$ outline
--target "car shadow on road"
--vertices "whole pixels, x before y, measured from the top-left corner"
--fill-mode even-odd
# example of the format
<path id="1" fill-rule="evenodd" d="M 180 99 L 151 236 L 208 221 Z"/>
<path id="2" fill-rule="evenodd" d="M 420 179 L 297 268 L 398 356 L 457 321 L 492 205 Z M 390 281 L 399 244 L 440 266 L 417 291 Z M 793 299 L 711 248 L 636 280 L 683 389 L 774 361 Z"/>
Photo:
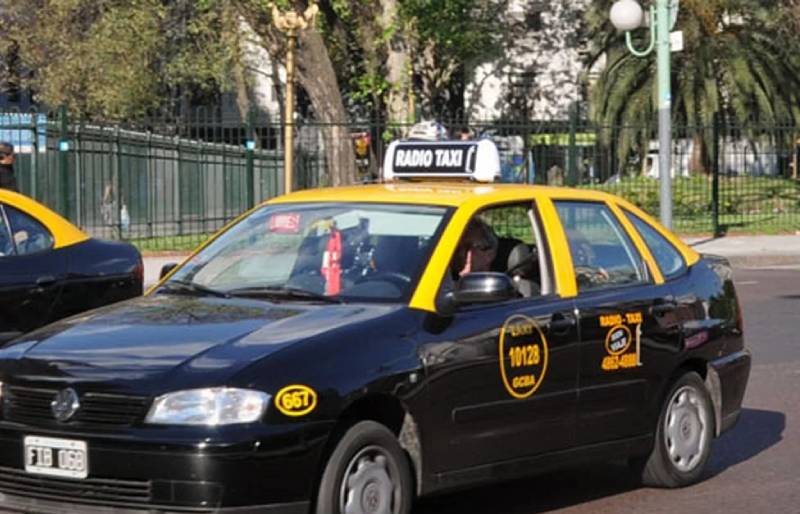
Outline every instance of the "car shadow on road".
<path id="1" fill-rule="evenodd" d="M 543 513 L 573 506 L 637 489 L 641 486 L 623 462 L 598 462 L 578 468 L 570 468 L 540 476 L 442 495 L 420 501 L 414 510 L 414 514 L 532 514 Z M 738 424 L 714 443 L 709 470 L 710 479 L 730 467 L 749 460 L 782 440 L 786 419 L 784 413 L 754 409 L 743 409 Z"/>
<path id="2" fill-rule="evenodd" d="M 712 475 L 718 474 L 730 467 L 749 460 L 764 451 L 780 442 L 783 438 L 783 433 L 786 426 L 786 415 L 781 412 L 756 409 L 744 408 L 735 427 L 721 436 L 714 443 L 709 470 Z"/>

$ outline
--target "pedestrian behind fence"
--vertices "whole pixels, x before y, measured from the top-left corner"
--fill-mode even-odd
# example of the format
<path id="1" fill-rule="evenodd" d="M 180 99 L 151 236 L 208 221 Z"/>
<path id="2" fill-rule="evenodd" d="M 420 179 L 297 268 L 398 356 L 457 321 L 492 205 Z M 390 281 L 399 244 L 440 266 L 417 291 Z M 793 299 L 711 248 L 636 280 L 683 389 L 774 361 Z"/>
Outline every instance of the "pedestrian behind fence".
<path id="1" fill-rule="evenodd" d="M 0 142 L 0 188 L 7 189 L 14 191 L 18 191 L 17 183 L 14 171 L 14 166 L 15 159 L 14 148 L 12 144 L 7 142 Z"/>

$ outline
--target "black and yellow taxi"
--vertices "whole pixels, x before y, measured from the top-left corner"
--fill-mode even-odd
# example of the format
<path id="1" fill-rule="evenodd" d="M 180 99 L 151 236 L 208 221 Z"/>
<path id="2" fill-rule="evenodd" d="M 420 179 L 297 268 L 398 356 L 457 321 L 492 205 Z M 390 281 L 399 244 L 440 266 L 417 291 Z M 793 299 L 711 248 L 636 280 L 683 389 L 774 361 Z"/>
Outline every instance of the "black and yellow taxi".
<path id="1" fill-rule="evenodd" d="M 0 419 L 0 508 L 51 512 L 314 513 L 318 514 L 409 513 L 415 497 L 540 472 L 582 460 L 627 457 L 645 483 L 668 488 L 698 482 L 708 461 L 713 439 L 736 423 L 751 366 L 730 267 L 722 258 L 699 255 L 635 206 L 602 192 L 492 183 L 501 170 L 496 148 L 488 141 L 465 142 L 395 142 L 388 149 L 382 184 L 300 191 L 268 201 L 240 217 L 165 276 L 145 296 L 47 326 L 0 349 L 2 408 Z"/>
<path id="2" fill-rule="evenodd" d="M 0 343 L 57 320 L 94 308 L 141 295 L 143 291 L 143 265 L 141 256 L 135 247 L 125 242 L 100 240 L 91 237 L 62 217 L 37 201 L 9 190 L 0 189 Z"/>

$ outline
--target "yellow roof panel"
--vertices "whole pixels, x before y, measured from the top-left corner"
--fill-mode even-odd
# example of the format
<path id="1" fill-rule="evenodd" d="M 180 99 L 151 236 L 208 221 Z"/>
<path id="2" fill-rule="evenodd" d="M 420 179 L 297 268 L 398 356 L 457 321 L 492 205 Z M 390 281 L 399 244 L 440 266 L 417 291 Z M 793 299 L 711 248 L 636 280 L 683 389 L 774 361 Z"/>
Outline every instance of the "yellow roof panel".
<path id="1" fill-rule="evenodd" d="M 449 206 L 456 207 L 474 203 L 480 204 L 516 200 L 527 198 L 543 197 L 605 200 L 612 197 L 608 194 L 596 191 L 566 188 L 512 184 L 491 184 L 432 182 L 401 182 L 399 183 L 375 184 L 357 186 L 324 188 L 299 191 L 270 200 L 265 203 L 321 202 L 355 202 L 400 203 Z"/>

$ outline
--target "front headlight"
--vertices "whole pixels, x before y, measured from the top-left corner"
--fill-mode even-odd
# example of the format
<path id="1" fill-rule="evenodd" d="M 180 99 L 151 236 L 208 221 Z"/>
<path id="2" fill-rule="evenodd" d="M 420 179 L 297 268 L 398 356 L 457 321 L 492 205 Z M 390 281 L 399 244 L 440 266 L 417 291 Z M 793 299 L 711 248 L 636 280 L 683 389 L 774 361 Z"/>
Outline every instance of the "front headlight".
<path id="1" fill-rule="evenodd" d="M 262 417 L 270 401 L 270 395 L 260 391 L 220 387 L 214 388 L 187 390 L 169 393 L 156 398 L 145 420 L 148 423 L 155 424 L 216 426 L 254 422 Z"/>

